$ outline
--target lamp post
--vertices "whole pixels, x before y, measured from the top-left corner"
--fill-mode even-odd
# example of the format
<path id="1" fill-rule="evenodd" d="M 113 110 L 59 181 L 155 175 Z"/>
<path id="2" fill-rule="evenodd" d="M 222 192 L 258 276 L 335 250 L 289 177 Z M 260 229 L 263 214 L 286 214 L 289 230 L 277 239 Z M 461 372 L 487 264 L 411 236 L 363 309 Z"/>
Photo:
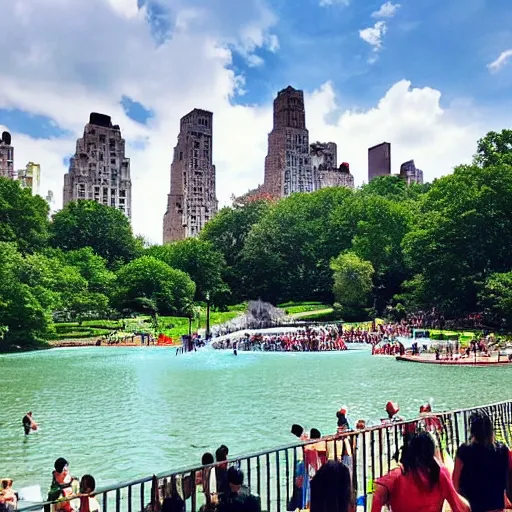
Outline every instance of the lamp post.
<path id="1" fill-rule="evenodd" d="M 207 306 L 206 319 L 206 342 L 209 338 L 210 334 L 210 293 L 206 291 L 206 302 Z"/>

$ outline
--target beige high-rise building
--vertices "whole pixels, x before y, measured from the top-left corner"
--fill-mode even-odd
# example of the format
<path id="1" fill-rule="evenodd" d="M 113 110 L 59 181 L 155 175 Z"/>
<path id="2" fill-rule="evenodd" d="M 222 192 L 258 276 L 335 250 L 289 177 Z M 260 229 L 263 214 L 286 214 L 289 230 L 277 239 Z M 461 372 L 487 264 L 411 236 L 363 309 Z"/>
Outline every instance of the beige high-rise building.
<path id="1" fill-rule="evenodd" d="M 131 202 L 131 191 L 130 160 L 125 155 L 125 141 L 121 135 L 120 127 L 112 124 L 110 116 L 91 112 L 89 122 L 85 127 L 83 136 L 77 140 L 76 151 L 70 162 L 69 171 L 64 177 L 63 204 L 65 205 L 71 201 L 83 199 L 93 200 L 102 204 L 119 209 L 130 218 L 132 213 Z"/>
<path id="2" fill-rule="evenodd" d="M 285 197 L 296 192 L 311 192 L 315 190 L 315 184 L 309 151 L 309 133 L 306 127 L 304 96 L 303 91 L 288 87 L 280 91 L 274 101 L 273 110 L 273 128 L 268 137 L 268 153 L 265 160 L 264 191 L 276 198 Z"/>
<path id="3" fill-rule="evenodd" d="M 17 174 L 17 178 L 23 188 L 27 188 L 31 190 L 32 195 L 38 195 L 40 192 L 40 188 L 41 172 L 40 165 L 29 161 L 24 169 L 18 170 Z"/>
<path id="4" fill-rule="evenodd" d="M 12 145 L 11 137 L 10 132 L 4 131 L 0 138 L 0 177 L 7 177 L 13 179 L 15 178 L 14 163 L 14 149 Z"/>
<path id="5" fill-rule="evenodd" d="M 206 223 L 216 214 L 218 207 L 216 196 L 216 171 L 213 161 L 212 151 L 213 147 L 213 113 L 199 109 L 195 109 L 181 119 L 177 145 L 174 149 L 174 155 L 171 167 L 171 182 L 167 208 L 163 221 L 163 242 L 165 243 L 197 236 Z"/>

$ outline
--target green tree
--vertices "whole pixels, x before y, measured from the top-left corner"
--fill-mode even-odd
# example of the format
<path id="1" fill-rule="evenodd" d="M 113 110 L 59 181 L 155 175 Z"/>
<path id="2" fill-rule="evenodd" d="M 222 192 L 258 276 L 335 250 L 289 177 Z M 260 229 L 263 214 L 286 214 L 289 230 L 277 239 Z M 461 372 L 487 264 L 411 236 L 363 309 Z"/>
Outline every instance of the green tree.
<path id="1" fill-rule="evenodd" d="M 31 287 L 32 291 L 42 305 L 52 311 L 65 310 L 69 309 L 70 305 L 73 300 L 73 296 L 86 290 L 87 288 L 87 281 L 83 278 L 75 267 L 68 265 L 63 265 L 59 258 L 49 257 L 39 254 L 28 255 L 24 260 L 19 270 L 20 280 Z"/>
<path id="2" fill-rule="evenodd" d="M 134 237 L 128 218 L 120 210 L 89 200 L 82 200 L 68 203 L 62 210 L 54 215 L 50 230 L 52 246 L 67 251 L 72 251 L 87 247 L 91 247 L 94 253 L 102 257 L 107 261 L 109 268 L 119 268 L 119 266 L 132 260 L 142 254 L 142 242 Z"/>
<path id="3" fill-rule="evenodd" d="M 53 324 L 51 318 L 51 311 L 40 303 L 33 288 L 22 281 L 21 276 L 21 270 L 25 265 L 25 260 L 14 243 L 0 242 L 0 292 L 0 324 L 4 336 L 0 340 L 0 350 L 6 350 L 15 345 L 26 347 L 43 342 L 53 331 Z"/>
<path id="4" fill-rule="evenodd" d="M 43 248 L 47 242 L 49 222 L 48 218 L 49 212 L 48 204 L 39 196 L 32 196 L 30 189 L 22 189 L 18 182 L 8 178 L 0 177 L 0 242 L 14 242 L 22 253 L 33 252 Z"/>
<path id="5" fill-rule="evenodd" d="M 421 195 L 427 192 L 430 187 L 430 184 L 414 184 L 408 185 L 402 177 L 394 175 L 396 176 L 383 176 L 375 178 L 369 183 L 362 186 L 361 190 L 361 194 L 365 196 L 379 196 L 390 200 L 401 201 L 411 199 L 416 199 Z"/>
<path id="6" fill-rule="evenodd" d="M 336 300 L 340 305 L 342 310 L 342 314 L 356 317 L 361 314 L 364 309 L 368 304 L 369 297 L 373 287 L 373 278 L 374 270 L 371 263 L 362 259 L 352 252 L 346 252 L 331 261 L 331 268 L 333 272 L 334 281 L 333 292 Z"/>
<path id="7" fill-rule="evenodd" d="M 84 319 L 91 316 L 98 318 L 104 317 L 105 313 L 108 311 L 109 303 L 109 298 L 105 295 L 101 293 L 92 292 L 88 290 L 84 290 L 70 296 L 67 306 L 67 309 L 72 319 L 78 321 L 80 325 Z"/>
<path id="8" fill-rule="evenodd" d="M 489 276 L 486 280 L 483 288 L 479 294 L 479 302 L 484 312 L 486 319 L 496 325 L 509 327 L 512 326 L 512 271 L 504 273 L 496 273 Z"/>
<path id="9" fill-rule="evenodd" d="M 484 167 L 494 166 L 502 164 L 512 165 L 512 130 L 508 129 L 504 129 L 501 133 L 491 131 L 484 137 L 478 141 L 477 148 L 477 153 L 474 158 L 474 163 L 479 166 Z"/>
<path id="10" fill-rule="evenodd" d="M 403 244 L 405 256 L 414 273 L 422 276 L 415 281 L 422 285 L 409 293 L 418 293 L 411 301 L 440 308 L 446 315 L 458 315 L 473 312 L 477 309 L 477 295 L 491 273 L 509 272 L 512 246 L 512 166 L 502 165 L 488 167 L 462 166 L 456 169 L 453 175 L 436 180 L 429 191 L 420 201 L 420 214 L 412 231 L 405 236 Z"/>
<path id="11" fill-rule="evenodd" d="M 62 253 L 62 258 L 65 263 L 77 269 L 80 274 L 87 282 L 87 287 L 90 292 L 103 294 L 107 297 L 111 295 L 116 278 L 116 274 L 107 268 L 107 261 L 102 257 L 94 253 L 91 247 L 85 247 L 77 250 Z"/>
<path id="12" fill-rule="evenodd" d="M 271 207 L 271 203 L 265 200 L 259 200 L 250 202 L 236 203 L 231 207 L 224 208 L 210 221 L 206 225 L 200 234 L 199 238 L 212 244 L 214 248 L 222 254 L 227 266 L 223 278 L 231 292 L 233 301 L 238 302 L 244 299 L 246 295 L 243 282 L 245 270 L 242 263 L 242 253 L 248 235 L 254 225 L 264 217 Z"/>
<path id="13" fill-rule="evenodd" d="M 332 221 L 332 214 L 335 209 L 352 198 L 353 192 L 346 188 L 334 187 L 325 189 L 309 194 L 295 194 L 282 200 L 272 207 L 260 221 L 254 225 L 245 242 L 240 266 L 243 290 L 247 299 L 260 297 L 275 303 L 290 300 L 303 300 L 314 299 L 330 301 L 332 297 L 332 274 L 329 267 L 331 259 L 350 246 L 352 235 L 347 232 L 339 232 Z"/>
<path id="14" fill-rule="evenodd" d="M 143 256 L 122 267 L 117 273 L 117 281 L 118 285 L 117 298 L 118 306 L 132 308 L 134 301 L 140 302 L 140 298 L 150 299 L 156 306 L 160 314 L 182 314 L 186 313 L 195 293 L 195 284 L 186 273 L 172 268 L 162 261 L 150 256 Z"/>
<path id="15" fill-rule="evenodd" d="M 400 292 L 403 281 L 411 277 L 410 272 L 404 261 L 401 244 L 405 235 L 410 231 L 416 207 L 413 201 L 394 201 L 381 196 L 361 192 L 355 194 L 351 201 L 346 202 L 333 212 L 333 221 L 338 228 L 338 232 L 351 236 L 351 250 L 361 258 L 372 263 L 375 270 L 374 279 L 374 286 L 378 309 L 382 311 L 394 295 Z"/>
<path id="16" fill-rule="evenodd" d="M 195 238 L 189 238 L 184 240 L 160 246 L 153 246 L 146 251 L 147 256 L 152 256 L 166 263 L 171 267 L 187 273 L 196 284 L 196 292 L 195 299 L 199 301 L 205 301 L 208 293 L 214 304 L 221 306 L 225 304 L 229 291 L 228 287 L 222 278 L 226 270 L 226 263 L 221 252 L 217 251 L 211 242 Z"/>

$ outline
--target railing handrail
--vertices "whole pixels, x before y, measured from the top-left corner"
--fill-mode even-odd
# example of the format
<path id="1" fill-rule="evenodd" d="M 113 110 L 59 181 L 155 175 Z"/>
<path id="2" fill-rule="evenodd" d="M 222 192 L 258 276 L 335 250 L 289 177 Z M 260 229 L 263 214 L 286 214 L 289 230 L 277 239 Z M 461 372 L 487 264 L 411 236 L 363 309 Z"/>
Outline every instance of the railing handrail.
<path id="1" fill-rule="evenodd" d="M 319 439 L 310 439 L 299 441 L 276 447 L 267 450 L 254 452 L 247 454 L 243 454 L 225 461 L 218 462 L 208 465 L 202 465 L 176 469 L 171 471 L 166 471 L 153 475 L 108 486 L 103 487 L 90 494 L 90 496 L 95 496 L 152 482 L 155 477 L 158 480 L 167 479 L 186 474 L 194 474 L 205 469 L 214 469 L 227 463 L 234 463 L 266 456 L 275 453 L 284 452 L 288 450 L 292 450 L 321 442 L 335 442 L 344 438 L 355 437 L 364 434 L 387 429 L 391 427 L 399 427 L 421 421 L 423 417 L 418 417 L 414 419 L 390 422 L 384 422 L 380 424 L 369 426 L 364 429 L 344 431 L 323 437 Z M 494 408 L 508 404 L 512 404 L 512 399 L 476 407 L 455 409 L 441 412 L 429 413 L 429 416 L 435 416 L 440 417 L 471 412 L 482 409 L 487 409 Z M 75 495 L 60 500 L 39 502 L 27 507 L 19 507 L 18 511 L 29 511 L 43 508 L 53 504 L 68 501 L 76 500 L 79 496 Z"/>

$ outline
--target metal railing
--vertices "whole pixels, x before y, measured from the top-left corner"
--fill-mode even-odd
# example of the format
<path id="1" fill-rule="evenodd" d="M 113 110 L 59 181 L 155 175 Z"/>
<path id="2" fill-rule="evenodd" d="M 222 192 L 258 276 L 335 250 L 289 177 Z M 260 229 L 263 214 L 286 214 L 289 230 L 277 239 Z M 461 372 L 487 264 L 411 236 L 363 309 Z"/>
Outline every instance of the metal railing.
<path id="1" fill-rule="evenodd" d="M 262 511 L 273 512 L 286 511 L 294 491 L 297 463 L 303 459 L 308 446 L 320 442 L 325 443 L 329 460 L 342 460 L 350 465 L 354 490 L 360 509 L 368 512 L 372 506 L 370 500 L 375 480 L 389 471 L 403 443 L 403 433 L 425 419 L 419 418 L 411 421 L 384 424 L 357 431 L 351 431 L 315 440 L 288 445 L 267 451 L 254 453 L 228 460 L 230 465 L 238 464 L 245 474 L 245 484 L 261 498 Z M 187 511 L 196 512 L 207 502 L 200 486 L 196 486 L 196 475 L 216 470 L 222 463 L 212 465 L 181 469 L 99 489 L 95 494 L 101 505 L 103 512 L 137 512 L 159 509 L 156 501 L 176 493 L 185 499 Z M 512 436 L 512 400 L 481 407 L 444 412 L 433 415 L 438 419 L 437 437 L 441 448 L 454 459 L 459 445 L 469 440 L 468 421 L 472 411 L 481 410 L 491 418 L 498 439 L 508 444 Z M 52 503 L 48 502 L 23 506 L 21 501 L 18 510 L 26 512 L 36 510 L 50 511 Z M 347 448 L 353 453 L 347 459 Z"/>

